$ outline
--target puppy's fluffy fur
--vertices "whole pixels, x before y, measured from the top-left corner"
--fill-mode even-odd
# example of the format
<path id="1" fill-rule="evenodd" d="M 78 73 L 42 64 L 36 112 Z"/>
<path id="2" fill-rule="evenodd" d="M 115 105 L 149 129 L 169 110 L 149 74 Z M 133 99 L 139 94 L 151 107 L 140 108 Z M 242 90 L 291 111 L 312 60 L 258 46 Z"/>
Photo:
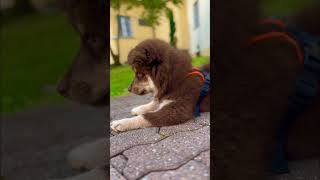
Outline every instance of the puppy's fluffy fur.
<path id="1" fill-rule="evenodd" d="M 154 99 L 150 103 L 132 109 L 132 114 L 137 116 L 125 119 L 113 121 L 111 124 L 111 128 L 115 131 L 123 131 L 140 128 L 155 126 L 164 126 L 182 123 L 193 118 L 195 107 L 198 100 L 203 83 L 199 76 L 186 76 L 192 70 L 191 57 L 184 52 L 172 47 L 166 42 L 156 39 L 150 39 L 142 42 L 132 49 L 128 56 L 128 62 L 132 67 L 135 74 L 135 78 L 129 88 L 131 92 L 139 95 L 143 95 L 149 93 L 153 93 Z M 210 111 L 209 102 L 210 96 L 208 95 L 203 101 L 201 105 L 201 111 Z M 206 71 L 210 71 L 208 64 L 205 69 Z"/>
<path id="2" fill-rule="evenodd" d="M 274 153 L 276 129 L 287 109 L 289 97 L 293 94 L 296 77 L 302 68 L 297 59 L 295 49 L 291 46 L 276 39 L 261 42 L 252 47 L 244 47 L 248 39 L 260 32 L 265 32 L 269 30 L 259 26 L 257 22 L 263 18 L 259 9 L 261 5 L 258 0 L 248 0 L 231 2 L 222 0 L 214 0 L 213 5 L 213 32 L 214 46 L 213 50 L 215 86 L 213 90 L 214 94 L 214 108 L 213 119 L 215 120 L 213 133 L 214 161 L 213 179 L 226 180 L 262 180 L 266 178 L 266 173 Z M 287 150 L 289 159 L 300 159 L 320 155 L 319 129 L 320 125 L 320 96 L 318 95 L 314 105 L 305 112 L 294 124 L 289 135 Z M 290 21 L 295 23 L 304 30 L 318 35 L 320 31 L 320 21 L 316 18 L 320 17 L 319 5 L 315 5 L 313 9 L 309 9 L 303 14 L 294 16 Z"/>

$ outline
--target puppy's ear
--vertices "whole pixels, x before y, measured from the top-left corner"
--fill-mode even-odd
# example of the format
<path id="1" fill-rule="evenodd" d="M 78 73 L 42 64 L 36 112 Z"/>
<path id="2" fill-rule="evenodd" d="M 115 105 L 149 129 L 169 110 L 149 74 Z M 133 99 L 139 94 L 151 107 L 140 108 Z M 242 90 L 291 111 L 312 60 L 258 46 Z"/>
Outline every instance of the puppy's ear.
<path id="1" fill-rule="evenodd" d="M 149 66 L 152 66 L 161 64 L 163 61 L 163 60 L 159 52 L 157 52 L 155 48 L 149 48 L 151 47 L 144 49 L 144 51 L 147 63 L 145 63 Z"/>

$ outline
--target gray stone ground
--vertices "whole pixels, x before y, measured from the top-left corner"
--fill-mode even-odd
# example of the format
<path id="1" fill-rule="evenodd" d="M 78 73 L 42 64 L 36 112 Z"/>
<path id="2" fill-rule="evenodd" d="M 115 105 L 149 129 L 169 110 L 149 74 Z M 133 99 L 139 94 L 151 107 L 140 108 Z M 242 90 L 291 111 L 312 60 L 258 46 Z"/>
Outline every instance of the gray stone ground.
<path id="1" fill-rule="evenodd" d="M 63 105 L 53 105 L 45 107 L 32 109 L 7 116 L 1 116 L 1 142 L 2 146 L 1 163 L 1 170 L 6 179 L 15 180 L 42 180 L 68 177 L 79 174 L 79 171 L 72 170 L 66 159 L 67 154 L 74 148 L 84 143 L 91 142 L 105 135 L 106 111 L 104 107 L 98 109 L 80 105 L 67 103 Z M 196 180 L 209 179 L 210 154 L 209 149 L 209 114 L 206 113 L 194 122 L 168 127 L 141 129 L 118 134 L 112 134 L 110 138 L 111 148 L 110 147 L 111 174 L 112 180 L 124 179 L 142 179 L 146 180 L 159 179 L 177 179 Z M 294 162 L 290 163 L 291 174 L 274 177 L 271 180 L 320 180 L 320 164 L 318 159 Z M 111 101 L 112 110 L 111 115 L 112 120 L 131 116 L 129 113 L 132 107 L 148 102 L 151 98 L 133 96 L 117 98 Z"/>
<path id="2" fill-rule="evenodd" d="M 158 128 L 154 128 L 140 129 L 117 134 L 113 132 L 110 139 L 110 150 L 111 180 L 124 179 L 131 180 L 140 179 L 144 180 L 189 179 L 209 179 L 210 159 L 210 130 L 209 113 L 204 113 L 201 117 L 197 118 L 195 123 L 193 120 L 181 125 Z M 151 100 L 149 97 L 130 96 L 132 97 L 122 97 L 111 101 L 111 120 L 115 120 L 127 117 L 131 117 L 130 111 L 133 107 L 147 103 Z"/>
<path id="3" fill-rule="evenodd" d="M 1 174 L 5 176 L 6 180 L 42 180 L 68 177 L 80 173 L 72 169 L 66 161 L 66 156 L 69 151 L 83 143 L 91 142 L 105 135 L 106 112 L 106 108 L 96 108 L 70 103 L 54 105 L 30 109 L 10 115 L 1 115 Z"/>
<path id="4" fill-rule="evenodd" d="M 184 124 L 174 126 L 158 128 L 149 128 L 130 131 L 118 134 L 114 133 L 111 134 L 110 143 L 111 147 L 110 151 L 111 159 L 111 180 L 133 180 L 137 179 L 146 180 L 197 180 L 203 180 L 211 178 L 209 170 L 210 164 L 210 126 L 209 113 L 203 113 L 201 117 L 197 118 L 196 121 L 190 121 Z M 269 180 L 320 180 L 320 163 L 319 159 L 313 159 L 294 162 L 290 163 L 291 173 L 277 176 L 271 176 Z M 134 107 L 150 101 L 150 97 L 131 96 L 118 98 L 111 101 L 111 120 L 116 120 L 127 117 L 131 117 L 130 110 Z"/>

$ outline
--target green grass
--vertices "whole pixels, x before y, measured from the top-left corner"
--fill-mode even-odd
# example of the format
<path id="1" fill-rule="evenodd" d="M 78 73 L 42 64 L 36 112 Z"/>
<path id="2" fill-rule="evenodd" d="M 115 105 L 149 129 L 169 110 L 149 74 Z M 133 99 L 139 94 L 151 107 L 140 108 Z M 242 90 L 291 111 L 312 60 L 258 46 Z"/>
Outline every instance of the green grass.
<path id="1" fill-rule="evenodd" d="M 63 100 L 54 90 L 46 93 L 43 89 L 47 86 L 55 86 L 58 80 L 70 63 L 78 48 L 79 39 L 77 34 L 75 33 L 65 17 L 60 14 L 52 14 L 50 15 L 30 15 L 22 17 L 13 21 L 9 21 L 2 25 L 1 30 L 1 92 L 1 112 L 14 112 L 32 106 L 54 103 Z"/>
<path id="2" fill-rule="evenodd" d="M 310 5 L 313 5 L 311 4 L 317 0 L 264 0 L 262 6 L 264 11 L 267 16 L 284 16 L 292 14 L 300 11 L 304 8 Z"/>
<path id="3" fill-rule="evenodd" d="M 111 91 L 110 92 L 110 96 L 113 97 L 128 95 L 129 94 L 127 89 L 130 84 L 132 80 L 134 75 L 132 69 L 127 65 L 122 65 L 124 66 L 115 67 L 111 68 L 110 79 L 110 87 Z M 193 63 L 192 61 L 193 66 L 200 66 L 204 64 L 209 63 L 209 57 L 197 57 L 193 59 Z"/>

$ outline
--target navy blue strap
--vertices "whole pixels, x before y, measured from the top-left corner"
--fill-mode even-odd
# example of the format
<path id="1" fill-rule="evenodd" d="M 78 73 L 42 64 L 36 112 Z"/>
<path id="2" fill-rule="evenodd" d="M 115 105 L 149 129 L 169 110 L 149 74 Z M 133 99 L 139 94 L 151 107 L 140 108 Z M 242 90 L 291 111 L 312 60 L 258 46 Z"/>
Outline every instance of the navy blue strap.
<path id="1" fill-rule="evenodd" d="M 290 99 L 288 109 L 277 131 L 277 142 L 276 147 L 275 158 L 272 163 L 272 171 L 275 173 L 280 174 L 289 172 L 285 149 L 288 138 L 288 133 L 293 124 L 299 117 L 313 102 L 319 90 L 320 72 L 320 42 L 319 38 L 313 38 L 308 33 L 301 32 L 294 28 L 290 28 L 289 31 L 297 40 L 300 44 L 301 43 L 304 50 L 305 55 L 304 64 L 304 69 L 299 75 L 296 81 L 295 91 L 294 95 Z"/>
<path id="2" fill-rule="evenodd" d="M 107 8 L 106 4 L 107 6 L 107 0 L 98 0 L 100 1 L 100 5 L 105 8 Z"/>
<path id="3" fill-rule="evenodd" d="M 200 116 L 200 108 L 201 104 L 204 99 L 208 94 L 210 89 L 210 73 L 207 72 L 203 70 L 199 71 L 203 74 L 204 78 L 205 78 L 204 83 L 201 89 L 199 97 L 195 108 L 194 115 L 196 117 Z"/>

